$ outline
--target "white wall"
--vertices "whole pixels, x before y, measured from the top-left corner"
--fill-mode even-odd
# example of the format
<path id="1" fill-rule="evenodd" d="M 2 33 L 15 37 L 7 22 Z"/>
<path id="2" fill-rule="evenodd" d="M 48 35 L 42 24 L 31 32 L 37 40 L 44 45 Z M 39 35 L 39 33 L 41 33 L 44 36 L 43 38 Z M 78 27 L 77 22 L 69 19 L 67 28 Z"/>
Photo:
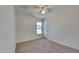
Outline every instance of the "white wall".
<path id="1" fill-rule="evenodd" d="M 0 52 L 8 53 L 9 52 L 15 52 L 15 15 L 14 12 L 15 14 L 14 10 L 14 6 L 0 6 Z"/>
<path id="2" fill-rule="evenodd" d="M 33 18 L 35 17 L 28 16 L 24 14 L 17 13 L 16 16 L 16 43 L 18 43 L 26 41 L 32 40 L 43 37 L 41 35 L 37 35 L 36 32 L 36 21 L 40 19 Z"/>
<path id="3" fill-rule="evenodd" d="M 51 14 L 51 16 L 47 19 L 45 20 L 48 20 L 48 36 L 45 37 L 48 38 L 50 40 L 63 44 L 73 48 L 79 49 L 79 6 L 56 6 L 56 8 L 55 12 Z"/>

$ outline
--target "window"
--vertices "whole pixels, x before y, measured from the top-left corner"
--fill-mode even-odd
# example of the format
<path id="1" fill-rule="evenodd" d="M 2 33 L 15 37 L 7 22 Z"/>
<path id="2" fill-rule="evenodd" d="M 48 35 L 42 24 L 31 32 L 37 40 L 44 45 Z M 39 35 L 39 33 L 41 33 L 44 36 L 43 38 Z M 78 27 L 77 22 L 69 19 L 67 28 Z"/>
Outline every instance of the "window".
<path id="1" fill-rule="evenodd" d="M 37 22 L 36 25 L 37 26 L 36 31 L 37 34 L 42 34 L 42 22 Z"/>

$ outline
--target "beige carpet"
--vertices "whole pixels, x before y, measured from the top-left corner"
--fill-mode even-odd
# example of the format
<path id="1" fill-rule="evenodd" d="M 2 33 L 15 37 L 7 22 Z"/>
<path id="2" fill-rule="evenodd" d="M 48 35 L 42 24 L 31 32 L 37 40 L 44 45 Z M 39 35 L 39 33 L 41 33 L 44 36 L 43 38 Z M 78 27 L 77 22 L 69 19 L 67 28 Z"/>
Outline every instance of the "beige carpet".
<path id="1" fill-rule="evenodd" d="M 20 43 L 16 45 L 16 53 L 79 53 L 79 50 L 74 49 L 60 44 L 50 41 L 46 39 L 36 39 L 38 40 L 34 40 Z"/>

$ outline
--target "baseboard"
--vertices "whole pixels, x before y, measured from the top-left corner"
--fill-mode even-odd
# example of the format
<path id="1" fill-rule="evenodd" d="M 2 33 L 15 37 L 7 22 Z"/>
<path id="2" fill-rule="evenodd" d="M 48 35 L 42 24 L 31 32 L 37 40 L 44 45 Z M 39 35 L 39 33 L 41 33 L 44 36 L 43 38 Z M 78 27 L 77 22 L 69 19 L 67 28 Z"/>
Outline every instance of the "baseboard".
<path id="1" fill-rule="evenodd" d="M 79 49 L 72 47 L 68 45 L 64 44 L 60 42 L 57 42 L 57 41 L 46 38 L 44 38 L 48 40 L 56 43 L 67 47 L 72 48 L 76 50 L 79 50 Z"/>

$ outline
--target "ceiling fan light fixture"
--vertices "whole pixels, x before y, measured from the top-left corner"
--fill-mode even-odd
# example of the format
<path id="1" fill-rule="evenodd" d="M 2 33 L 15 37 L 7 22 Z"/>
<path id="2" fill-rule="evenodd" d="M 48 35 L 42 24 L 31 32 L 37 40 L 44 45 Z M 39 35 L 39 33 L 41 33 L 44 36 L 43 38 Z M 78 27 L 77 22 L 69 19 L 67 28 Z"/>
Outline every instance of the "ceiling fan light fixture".
<path id="1" fill-rule="evenodd" d="M 48 10 L 48 5 L 44 5 L 40 7 L 40 10 L 41 14 L 45 14 Z"/>
<path id="2" fill-rule="evenodd" d="M 41 14 L 45 14 L 45 13 L 44 9 L 42 12 L 41 10 Z"/>

